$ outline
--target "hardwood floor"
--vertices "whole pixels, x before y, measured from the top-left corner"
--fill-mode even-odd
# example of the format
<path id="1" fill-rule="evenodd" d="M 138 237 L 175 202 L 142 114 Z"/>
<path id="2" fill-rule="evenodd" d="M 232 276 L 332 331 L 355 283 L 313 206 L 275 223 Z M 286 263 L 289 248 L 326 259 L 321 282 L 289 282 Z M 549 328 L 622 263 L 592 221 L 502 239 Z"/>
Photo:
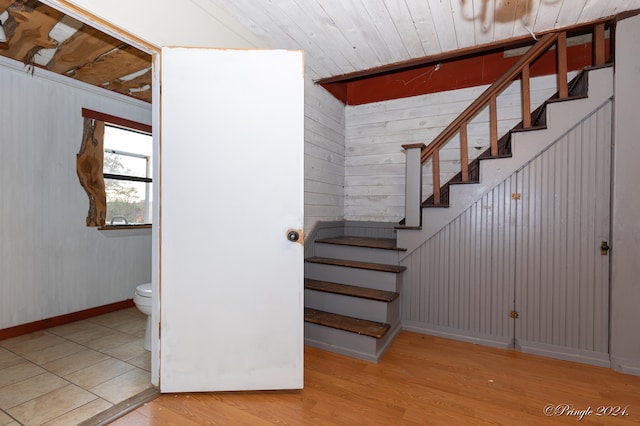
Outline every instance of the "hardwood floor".
<path id="1" fill-rule="evenodd" d="M 478 425 L 498 424 L 511 425 L 567 424 L 574 425 L 623 425 L 640 424 L 640 377 L 622 374 L 607 369 L 481 346 L 403 331 L 377 365 L 309 347 L 305 347 L 305 389 L 300 391 L 176 394 L 165 394 L 112 423 L 116 425 L 189 425 L 217 424 L 250 425 L 284 424 L 297 425 L 338 424 L 342 425 L 409 424 Z M 545 406 L 549 410 L 559 410 L 556 415 L 545 416 Z M 578 412 L 590 409 L 581 419 Z M 574 411 L 563 409 L 565 403 Z"/>

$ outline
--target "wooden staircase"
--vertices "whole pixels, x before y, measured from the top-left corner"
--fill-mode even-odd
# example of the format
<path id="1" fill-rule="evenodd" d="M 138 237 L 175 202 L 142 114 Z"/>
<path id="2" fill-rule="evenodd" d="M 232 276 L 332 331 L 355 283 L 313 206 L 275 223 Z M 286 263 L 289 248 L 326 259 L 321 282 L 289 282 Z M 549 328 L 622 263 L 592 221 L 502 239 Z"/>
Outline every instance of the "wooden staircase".
<path id="1" fill-rule="evenodd" d="M 422 202 L 421 208 L 438 207 L 449 207 L 450 199 L 450 186 L 460 184 L 475 184 L 480 183 L 480 162 L 483 160 L 505 158 L 510 158 L 512 155 L 512 138 L 515 133 L 543 130 L 547 128 L 547 109 L 550 104 L 555 103 L 587 98 L 588 93 L 588 73 L 591 68 L 580 71 L 568 84 L 568 95 L 561 99 L 558 92 L 548 99 L 530 114 L 530 124 L 529 128 L 524 126 L 524 120 L 520 122 L 499 139 L 497 143 L 497 153 L 493 155 L 490 147 L 484 151 L 475 159 L 469 163 L 468 170 L 468 180 L 463 180 L 462 172 L 458 173 L 440 188 L 440 203 L 436 204 L 434 198 L 433 194 Z"/>
<path id="2" fill-rule="evenodd" d="M 399 292 L 402 284 L 402 273 L 406 268 L 399 265 L 399 253 L 404 249 L 397 248 L 394 239 L 348 236 L 317 239 L 314 244 L 315 256 L 307 258 L 305 265 L 305 344 L 373 362 L 377 362 L 384 351 L 390 344 L 400 328 Z"/>
<path id="3" fill-rule="evenodd" d="M 308 257 L 305 264 L 305 344 L 366 360 L 377 362 L 400 329 L 400 294 L 405 267 L 399 264 L 405 250 L 415 250 L 481 196 L 545 149 L 565 131 L 566 124 L 582 118 L 609 97 L 607 87 L 612 86 L 612 75 L 604 58 L 604 23 L 598 23 L 594 29 L 594 58 L 592 67 L 579 73 L 571 82 L 567 82 L 567 34 L 563 32 L 547 34 L 461 114 L 428 146 L 421 144 L 403 145 L 407 153 L 406 223 L 396 226 L 398 239 L 345 236 L 316 239 L 313 244 L 313 255 Z M 554 45 L 557 52 L 558 92 L 535 110 L 530 111 L 530 65 Z M 499 139 L 497 133 L 497 96 L 516 79 L 521 79 L 522 121 Z M 485 107 L 489 108 L 490 147 L 478 157 L 469 162 L 467 125 Z M 456 134 L 460 140 L 460 172 L 442 186 L 440 183 L 440 151 Z M 432 166 L 433 194 L 425 200 L 422 196 L 422 167 L 428 160 Z M 547 112 L 563 108 L 554 103 L 579 100 L 560 115 L 563 123 Z M 423 209 L 434 207 L 451 207 L 451 192 L 455 192 L 456 202 L 451 208 L 430 210 L 429 220 L 422 221 Z M 589 71 L 594 71 L 596 84 L 587 97 Z M 501 162 L 499 166 L 484 160 L 495 160 Z M 397 242 L 405 248 L 397 248 Z"/>
<path id="4" fill-rule="evenodd" d="M 546 103 L 538 110 L 531 112 L 531 68 L 539 58 L 555 47 L 555 58 L 557 69 L 557 100 L 571 100 L 570 92 L 571 86 L 581 86 L 576 83 L 568 84 L 567 31 L 560 30 L 543 36 L 502 75 L 445 128 L 428 146 L 421 143 L 402 145 L 406 152 L 405 215 L 404 226 L 414 229 L 422 225 L 422 211 L 423 206 L 446 207 L 450 204 L 448 190 L 452 183 L 476 183 L 480 180 L 472 166 L 479 170 L 479 159 L 474 160 L 475 164 L 469 163 L 468 126 L 481 111 L 487 110 L 489 114 L 489 137 L 490 147 L 482 159 L 492 159 L 508 157 L 510 153 L 510 140 L 513 130 L 500 140 L 498 138 L 498 121 L 497 98 L 515 81 L 520 80 L 520 91 L 522 119 L 519 130 L 535 130 L 545 128 L 544 123 L 538 121 L 545 116 Z M 453 137 L 459 137 L 460 174 L 450 182 L 441 186 L 440 153 Z M 591 27 L 594 48 L 592 65 L 597 68 L 606 64 L 605 49 L 605 22 L 599 22 Z M 430 200 L 422 202 L 422 166 L 429 161 L 431 169 L 433 193 Z"/>

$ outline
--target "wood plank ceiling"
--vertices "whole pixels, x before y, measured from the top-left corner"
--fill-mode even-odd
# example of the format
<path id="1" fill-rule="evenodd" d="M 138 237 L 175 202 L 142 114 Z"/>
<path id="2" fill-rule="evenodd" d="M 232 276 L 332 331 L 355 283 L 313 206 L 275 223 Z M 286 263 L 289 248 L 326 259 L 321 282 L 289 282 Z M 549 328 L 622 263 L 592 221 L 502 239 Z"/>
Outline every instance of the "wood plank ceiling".
<path id="1" fill-rule="evenodd" d="M 314 79 L 333 77 L 440 54 L 593 20 L 640 8 L 640 0 L 291 0 L 197 0 L 207 2 L 226 11 L 272 47 L 304 50 L 308 76 Z M 9 41 L 0 45 L 0 55 L 20 61 L 30 67 L 41 67 L 69 77 L 151 102 L 151 60 L 150 56 L 34 0 L 0 0 L 0 17 Z"/>
<path id="2" fill-rule="evenodd" d="M 270 42 L 273 47 L 306 50 L 305 60 L 308 72 L 313 79 L 322 79 L 444 53 L 585 22 L 640 8 L 640 0 L 208 0 L 229 13 L 259 36 Z"/>

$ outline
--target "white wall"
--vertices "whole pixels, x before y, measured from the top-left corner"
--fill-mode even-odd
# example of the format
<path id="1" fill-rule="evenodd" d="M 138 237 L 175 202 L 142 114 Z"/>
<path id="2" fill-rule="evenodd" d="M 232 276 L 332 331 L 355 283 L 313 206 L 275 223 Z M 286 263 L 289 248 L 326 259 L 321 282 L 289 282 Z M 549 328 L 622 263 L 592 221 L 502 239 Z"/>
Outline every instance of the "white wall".
<path id="1" fill-rule="evenodd" d="M 345 124 L 344 105 L 325 90 L 307 78 L 305 88 L 305 232 L 309 233 L 317 222 L 342 220 L 344 216 L 344 190 L 345 156 L 344 148 L 345 140 L 344 132 Z"/>
<path id="2" fill-rule="evenodd" d="M 614 140 L 613 209 L 611 256 L 612 273 L 611 278 L 611 330 L 610 353 L 613 368 L 624 372 L 640 375 L 640 333 L 637 328 L 640 323 L 640 263 L 638 259 L 640 251 L 640 191 L 638 191 L 638 168 L 637 163 L 640 156 L 640 144 L 638 140 L 638 101 L 640 97 L 640 51 L 637 41 L 640 37 L 640 15 L 619 22 L 616 28 L 615 98 Z"/>
<path id="3" fill-rule="evenodd" d="M 485 90 L 487 86 L 469 88 L 355 106 L 346 107 L 345 194 L 345 220 L 396 222 L 404 218 L 405 154 L 401 148 L 402 144 L 423 143 L 428 144 L 459 114 Z M 498 99 L 499 138 L 521 120 L 520 83 L 516 82 L 506 89 Z M 484 110 L 468 125 L 469 155 L 470 159 L 482 153 L 489 145 L 488 110 Z M 460 170 L 458 140 L 453 140 L 440 152 L 441 183 L 445 183 Z M 548 76 L 532 79 L 531 102 L 533 110 L 556 91 L 554 76 Z M 423 194 L 425 199 L 432 194 L 430 162 L 424 168 Z"/>
<path id="4" fill-rule="evenodd" d="M 85 226 L 89 202 L 76 174 L 76 156 L 81 144 L 83 129 L 82 107 L 151 124 L 151 105 L 69 80 L 36 68 L 33 76 L 19 63 L 0 58 L 0 90 L 3 107 L 0 113 L 0 230 L 0 329 L 132 298 L 135 286 L 151 280 L 151 236 L 114 236 L 117 231 L 103 232 Z"/>
<path id="5" fill-rule="evenodd" d="M 172 46 L 221 47 L 234 48 L 267 47 L 247 30 L 209 1 L 205 0 L 174 1 L 168 0 L 78 0 L 63 2 L 56 0 L 44 0 L 42 2 L 60 9 L 61 3 L 74 5 L 105 22 L 141 39 L 146 42 L 157 47 Z"/>

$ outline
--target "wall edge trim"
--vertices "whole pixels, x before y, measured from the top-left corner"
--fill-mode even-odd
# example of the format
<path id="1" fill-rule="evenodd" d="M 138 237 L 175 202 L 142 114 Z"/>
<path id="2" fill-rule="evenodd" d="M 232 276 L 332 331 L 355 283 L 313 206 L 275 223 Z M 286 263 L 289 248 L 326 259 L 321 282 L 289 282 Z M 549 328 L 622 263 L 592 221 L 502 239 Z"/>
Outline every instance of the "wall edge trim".
<path id="1" fill-rule="evenodd" d="M 54 327 L 85 319 L 128 308 L 135 306 L 133 299 L 127 299 L 122 301 L 96 307 L 57 316 L 36 321 L 6 328 L 0 330 L 0 341 L 6 339 Z"/>

